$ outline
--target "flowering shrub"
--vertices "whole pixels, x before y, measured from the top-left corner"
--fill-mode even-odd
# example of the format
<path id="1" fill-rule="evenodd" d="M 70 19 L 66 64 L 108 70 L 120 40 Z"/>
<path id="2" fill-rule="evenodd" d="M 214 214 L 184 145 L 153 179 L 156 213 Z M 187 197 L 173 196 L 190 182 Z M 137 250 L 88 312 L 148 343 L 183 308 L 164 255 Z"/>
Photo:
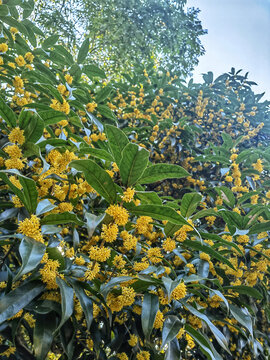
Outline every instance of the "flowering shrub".
<path id="1" fill-rule="evenodd" d="M 269 102 L 260 102 L 260 96 L 254 94 L 246 77 L 232 71 L 213 81 L 211 73 L 205 74 L 205 84 L 183 85 L 183 81 L 161 69 L 137 69 L 133 79 L 127 75 L 121 83 L 107 82 L 104 72 L 93 64 L 84 63 L 88 50 L 87 42 L 83 43 L 75 59 L 62 45 L 57 34 L 45 39 L 40 29 L 29 20 L 33 2 L 9 1 L 0 6 L 0 18 L 3 35 L 0 40 L 1 192 L 0 309 L 1 357 L 15 359 L 138 359 L 267 359 L 269 348 L 269 280 L 270 250 L 269 245 L 270 213 L 269 164 L 270 154 L 266 129 L 269 121 Z"/>

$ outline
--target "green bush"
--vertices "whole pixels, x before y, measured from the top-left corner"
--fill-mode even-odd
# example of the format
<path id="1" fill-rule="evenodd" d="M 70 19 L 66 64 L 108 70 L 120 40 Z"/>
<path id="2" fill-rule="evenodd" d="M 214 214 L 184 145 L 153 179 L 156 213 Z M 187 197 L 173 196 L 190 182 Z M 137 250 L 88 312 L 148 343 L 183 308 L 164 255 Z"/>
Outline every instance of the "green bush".
<path id="1" fill-rule="evenodd" d="M 162 68 L 156 69 L 151 63 L 146 69 L 136 68 L 133 77 L 125 73 L 119 82 L 107 81 L 105 73 L 94 64 L 86 61 L 88 43 L 84 41 L 75 58 L 68 52 L 57 35 L 47 38 L 29 19 L 34 4 L 11 0 L 0 6 L 0 24 L 4 35 L 0 41 L 0 125 L 1 129 L 0 172 L 1 183 L 0 246 L 0 352 L 3 359 L 138 359 L 267 359 L 269 350 L 269 270 L 270 190 L 269 167 L 270 151 L 267 133 L 269 126 L 269 102 L 261 102 L 261 97 L 252 91 L 252 83 L 233 69 L 215 80 L 210 72 L 204 76 L 204 84 L 185 83 Z"/>

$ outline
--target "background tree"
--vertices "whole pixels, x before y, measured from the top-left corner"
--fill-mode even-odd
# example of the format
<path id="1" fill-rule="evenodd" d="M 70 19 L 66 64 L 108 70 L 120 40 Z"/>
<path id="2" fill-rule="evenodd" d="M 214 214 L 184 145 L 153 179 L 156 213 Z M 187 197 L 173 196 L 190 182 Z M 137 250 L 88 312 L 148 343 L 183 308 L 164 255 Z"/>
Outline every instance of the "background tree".
<path id="1" fill-rule="evenodd" d="M 86 0 L 78 1 L 70 0 L 59 3 L 52 1 L 45 1 L 39 0 L 36 13 L 36 21 L 43 26 L 45 32 L 53 33 L 56 29 L 61 31 L 69 47 L 74 47 L 75 43 L 88 36 L 90 40 L 90 46 L 89 57 L 108 69 L 116 71 L 131 71 L 134 63 L 145 62 L 152 58 L 160 65 L 173 70 L 179 70 L 185 75 L 189 73 L 198 62 L 198 57 L 204 53 L 204 49 L 200 41 L 199 37 L 205 33 L 198 18 L 199 9 L 191 8 L 186 8 L 187 0 L 161 0 L 157 1 L 149 0 L 116 0 L 102 1 Z"/>

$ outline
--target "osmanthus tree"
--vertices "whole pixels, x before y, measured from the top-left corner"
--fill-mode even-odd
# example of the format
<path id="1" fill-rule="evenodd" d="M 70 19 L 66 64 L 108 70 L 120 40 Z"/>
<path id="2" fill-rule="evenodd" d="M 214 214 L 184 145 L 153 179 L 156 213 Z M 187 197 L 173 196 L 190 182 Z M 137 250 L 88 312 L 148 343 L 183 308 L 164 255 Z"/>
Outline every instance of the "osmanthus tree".
<path id="1" fill-rule="evenodd" d="M 71 49 L 85 36 L 90 47 L 89 58 L 108 70 L 114 78 L 121 71 L 127 71 L 132 72 L 134 64 L 148 61 L 153 58 L 161 65 L 172 68 L 182 74 L 188 74 L 198 62 L 198 57 L 205 52 L 199 37 L 205 34 L 198 16 L 199 9 L 187 8 L 187 0 L 170 1 L 166 0 L 153 1 L 149 0 L 116 0 L 102 1 L 84 0 L 78 1 L 71 0 L 59 2 L 38 0 L 35 15 L 36 21 L 43 26 L 45 32 L 50 34 L 62 32 Z"/>
<path id="2" fill-rule="evenodd" d="M 114 360 L 185 359 L 267 359 L 269 348 L 269 298 L 268 271 L 270 258 L 269 239 L 269 151 L 265 135 L 259 138 L 260 146 L 252 147 L 254 136 L 260 136 L 264 125 L 257 125 L 257 110 L 266 118 L 269 105 L 256 97 L 249 103 L 250 86 L 244 83 L 244 92 L 234 89 L 232 81 L 245 82 L 232 73 L 214 82 L 183 88 L 180 81 L 162 68 L 158 74 L 148 68 L 142 74 L 136 70 L 137 82 L 126 74 L 127 82 L 107 84 L 104 72 L 91 63 L 85 63 L 89 47 L 83 43 L 75 59 L 58 41 L 57 34 L 47 38 L 29 19 L 33 3 L 10 0 L 0 5 L 0 20 L 3 35 L 0 40 L 0 106 L 1 126 L 0 175 L 1 182 L 0 223 L 0 354 L 3 359 L 106 359 Z M 229 118 L 232 122 L 230 135 L 217 136 L 215 127 L 211 130 L 209 119 L 225 127 Z M 218 107 L 224 100 L 228 107 Z"/>

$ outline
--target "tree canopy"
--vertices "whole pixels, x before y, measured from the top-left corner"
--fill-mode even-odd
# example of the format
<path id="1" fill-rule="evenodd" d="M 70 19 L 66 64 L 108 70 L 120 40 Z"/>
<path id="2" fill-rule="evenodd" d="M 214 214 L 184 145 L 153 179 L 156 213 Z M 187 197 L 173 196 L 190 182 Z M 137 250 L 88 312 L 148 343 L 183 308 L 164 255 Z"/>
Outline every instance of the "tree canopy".
<path id="1" fill-rule="evenodd" d="M 36 16 L 36 21 L 41 24 L 46 32 L 52 33 L 57 29 L 57 33 L 62 33 L 65 40 L 71 47 L 88 36 L 90 44 L 89 58 L 110 70 L 119 71 L 131 71 L 134 64 L 148 61 L 153 58 L 160 66 L 179 71 L 183 74 L 189 73 L 198 62 L 198 57 L 205 52 L 200 40 L 200 36 L 206 33 L 198 18 L 198 9 L 186 8 L 186 0 L 160 0 L 156 1 L 152 0 L 83 0 L 77 1 L 71 0 L 60 2 L 38 0 Z"/>

